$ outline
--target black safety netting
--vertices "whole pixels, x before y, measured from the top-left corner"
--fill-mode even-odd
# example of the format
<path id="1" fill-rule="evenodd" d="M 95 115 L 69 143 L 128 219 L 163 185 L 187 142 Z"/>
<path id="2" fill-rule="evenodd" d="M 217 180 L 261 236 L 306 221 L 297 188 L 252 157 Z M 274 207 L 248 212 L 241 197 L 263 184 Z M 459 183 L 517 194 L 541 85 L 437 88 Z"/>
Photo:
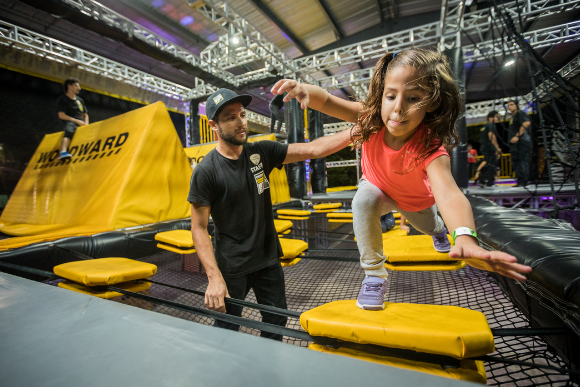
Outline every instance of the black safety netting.
<path id="1" fill-rule="evenodd" d="M 384 301 L 392 302 L 457 306 L 483 312 L 491 328 L 530 328 L 529 321 L 516 307 L 491 276 L 486 272 L 468 266 L 461 270 L 449 272 L 389 272 L 389 287 Z M 284 268 L 288 309 L 297 312 L 302 312 L 332 301 L 357 298 L 364 275 L 358 263 L 308 259 L 304 259 L 294 266 Z M 330 223 L 324 218 L 324 227 L 315 228 L 323 223 L 316 218 L 305 221 L 295 221 L 295 228 L 288 236 L 295 238 L 308 238 L 309 250 L 326 250 L 306 253 L 307 255 L 333 257 L 358 257 L 351 223 Z M 556 371 L 527 366 L 485 362 L 489 385 L 516 386 L 557 386 L 580 385 L 568 376 Z M 568 366 L 540 336 L 500 336 L 495 338 L 496 351 L 492 356 L 563 368 Z M 183 256 L 165 251 L 141 260 L 157 265 L 158 271 L 153 280 L 195 290 L 204 291 L 208 282 L 204 273 L 190 271 L 192 266 L 186 261 L 196 259 L 192 254 Z M 168 307 L 124 296 L 114 300 L 127 304 L 207 325 L 213 325 L 213 319 Z M 203 297 L 160 285 L 153 284 L 145 293 L 152 296 L 205 309 Z M 243 317 L 256 320 L 261 320 L 260 312 L 253 309 L 244 308 Z M 308 342 L 290 337 L 284 337 L 284 342 L 306 348 Z M 289 318 L 287 328 L 301 329 L 298 319 Z M 258 330 L 241 327 L 240 331 L 259 336 Z M 246 301 L 257 302 L 251 290 Z"/>

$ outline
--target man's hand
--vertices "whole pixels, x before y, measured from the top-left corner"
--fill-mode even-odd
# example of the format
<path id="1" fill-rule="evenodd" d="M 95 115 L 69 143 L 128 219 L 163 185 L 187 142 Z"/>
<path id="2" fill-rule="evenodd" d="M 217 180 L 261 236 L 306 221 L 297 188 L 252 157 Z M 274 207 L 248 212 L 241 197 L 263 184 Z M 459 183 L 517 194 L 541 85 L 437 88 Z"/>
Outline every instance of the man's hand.
<path id="1" fill-rule="evenodd" d="M 502 252 L 492 251 L 488 251 L 474 244 L 457 244 L 451 248 L 449 255 L 451 258 L 463 260 L 470 266 L 492 272 L 498 273 L 506 277 L 521 281 L 525 281 L 526 277 L 519 273 L 531 273 L 533 268 L 523 265 L 517 263 L 517 258 L 511 255 Z"/>
<path id="2" fill-rule="evenodd" d="M 285 92 L 289 93 L 285 97 L 283 101 L 287 102 L 294 98 L 296 98 L 301 104 L 301 108 L 305 109 L 310 101 L 309 93 L 306 87 L 301 84 L 295 80 L 288 79 L 284 79 L 279 81 L 272 87 L 271 92 L 273 94 L 282 94 Z"/>
<path id="3" fill-rule="evenodd" d="M 80 126 L 84 126 L 87 125 L 86 122 L 78 119 L 73 119 L 73 121 L 71 122 L 73 122 Z"/>
<path id="4" fill-rule="evenodd" d="M 517 143 L 519 141 L 519 137 L 515 136 L 510 140 L 510 143 Z"/>
<path id="5" fill-rule="evenodd" d="M 225 282 L 222 278 L 214 280 L 210 280 L 207 288 L 205 294 L 205 304 L 209 309 L 224 313 L 226 312 L 224 297 L 230 298 Z"/>

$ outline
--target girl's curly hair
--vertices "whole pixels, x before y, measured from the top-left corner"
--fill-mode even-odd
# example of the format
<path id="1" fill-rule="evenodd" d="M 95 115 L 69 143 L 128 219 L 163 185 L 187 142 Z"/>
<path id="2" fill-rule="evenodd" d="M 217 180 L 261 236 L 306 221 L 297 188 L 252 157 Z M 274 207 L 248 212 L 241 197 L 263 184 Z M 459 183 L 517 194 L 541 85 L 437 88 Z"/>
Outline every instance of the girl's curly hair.
<path id="1" fill-rule="evenodd" d="M 432 112 L 427 112 L 423 121 L 427 128 L 423 139 L 424 151 L 417 155 L 416 161 L 424 160 L 443 145 L 449 153 L 458 143 L 458 137 L 454 127 L 460 112 L 462 101 L 459 91 L 454 79 L 447 57 L 438 51 L 417 48 L 408 50 L 397 54 L 388 53 L 381 58 L 375 66 L 369 89 L 368 97 L 362 102 L 363 108 L 359 115 L 358 125 L 351 132 L 354 147 L 368 141 L 371 134 L 378 133 L 385 125 L 381 116 L 381 110 L 384 93 L 385 81 L 390 70 L 399 67 L 413 67 L 417 73 L 416 83 L 426 94 L 422 101 L 418 103 L 419 107 L 428 106 Z"/>

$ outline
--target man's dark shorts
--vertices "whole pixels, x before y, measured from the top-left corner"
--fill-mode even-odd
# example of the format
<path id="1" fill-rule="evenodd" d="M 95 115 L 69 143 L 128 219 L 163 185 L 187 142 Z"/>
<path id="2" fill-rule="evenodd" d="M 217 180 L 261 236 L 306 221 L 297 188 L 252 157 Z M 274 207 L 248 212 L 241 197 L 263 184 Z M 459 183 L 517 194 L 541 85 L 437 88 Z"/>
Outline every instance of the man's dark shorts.
<path id="1" fill-rule="evenodd" d="M 64 123 L 64 133 L 65 131 L 64 137 L 72 140 L 78 126 L 76 123 L 69 121 L 68 121 Z"/>

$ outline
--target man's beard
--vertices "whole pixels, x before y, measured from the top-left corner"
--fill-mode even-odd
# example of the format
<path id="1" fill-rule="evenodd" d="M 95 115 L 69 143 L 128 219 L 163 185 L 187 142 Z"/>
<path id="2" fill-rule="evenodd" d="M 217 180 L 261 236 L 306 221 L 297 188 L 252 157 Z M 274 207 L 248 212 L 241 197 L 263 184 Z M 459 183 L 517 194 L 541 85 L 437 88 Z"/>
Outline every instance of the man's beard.
<path id="1" fill-rule="evenodd" d="M 247 142 L 248 138 L 247 134 L 247 130 L 243 130 L 246 132 L 246 136 L 243 140 L 239 140 L 235 138 L 236 132 L 229 134 L 231 133 L 225 133 L 222 129 L 218 123 L 218 134 L 221 139 L 233 145 L 238 146 L 245 144 Z"/>

